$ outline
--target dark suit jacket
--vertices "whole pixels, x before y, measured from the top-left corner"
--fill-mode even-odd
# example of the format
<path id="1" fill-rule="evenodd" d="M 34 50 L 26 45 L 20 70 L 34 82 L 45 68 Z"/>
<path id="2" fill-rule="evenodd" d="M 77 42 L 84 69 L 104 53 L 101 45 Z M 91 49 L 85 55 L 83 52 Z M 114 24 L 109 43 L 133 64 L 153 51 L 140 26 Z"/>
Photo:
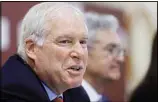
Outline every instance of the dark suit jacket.
<path id="1" fill-rule="evenodd" d="M 50 102 L 47 94 L 42 84 L 41 85 L 41 81 L 38 77 L 32 70 L 28 64 L 26 64 L 26 62 L 22 60 L 23 59 L 16 54 L 12 56 L 11 56 L 0 70 L 1 78 L 1 96 L 0 98 L 2 102 Z M 87 95 L 86 97 L 86 93 L 82 87 L 77 87 L 79 88 L 70 89 L 63 93 L 64 102 L 88 102 L 89 99 Z M 78 95 L 80 96 L 75 96 Z"/>

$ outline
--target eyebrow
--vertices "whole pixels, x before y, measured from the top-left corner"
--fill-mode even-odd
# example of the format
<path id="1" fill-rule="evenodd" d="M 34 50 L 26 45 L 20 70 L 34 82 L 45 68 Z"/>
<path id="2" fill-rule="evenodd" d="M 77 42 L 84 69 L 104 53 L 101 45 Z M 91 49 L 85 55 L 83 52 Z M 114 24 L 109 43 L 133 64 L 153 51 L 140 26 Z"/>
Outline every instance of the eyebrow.
<path id="1" fill-rule="evenodd" d="M 67 35 L 62 35 L 55 38 L 58 38 L 56 39 L 63 38 L 69 38 L 70 39 L 74 37 Z"/>
<path id="2" fill-rule="evenodd" d="M 116 43 L 110 43 L 106 45 L 103 49 L 105 50 L 110 47 L 114 48 L 119 47 L 121 48 L 121 45 Z"/>
<path id="3" fill-rule="evenodd" d="M 59 39 L 63 38 L 67 38 L 71 39 L 75 37 L 68 35 L 70 34 L 65 34 L 67 35 L 61 35 L 55 38 Z M 84 36 L 84 37 L 81 38 L 83 39 L 88 39 L 88 36 Z"/>

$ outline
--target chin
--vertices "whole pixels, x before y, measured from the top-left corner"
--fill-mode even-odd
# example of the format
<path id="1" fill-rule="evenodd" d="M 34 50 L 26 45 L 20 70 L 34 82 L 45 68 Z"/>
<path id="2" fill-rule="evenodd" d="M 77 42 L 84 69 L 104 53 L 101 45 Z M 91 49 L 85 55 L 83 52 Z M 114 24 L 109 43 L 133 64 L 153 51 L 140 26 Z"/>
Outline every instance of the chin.
<path id="1" fill-rule="evenodd" d="M 78 80 L 72 79 L 69 84 L 70 88 L 80 87 L 79 86 L 81 85 L 82 81 L 83 80 Z"/>

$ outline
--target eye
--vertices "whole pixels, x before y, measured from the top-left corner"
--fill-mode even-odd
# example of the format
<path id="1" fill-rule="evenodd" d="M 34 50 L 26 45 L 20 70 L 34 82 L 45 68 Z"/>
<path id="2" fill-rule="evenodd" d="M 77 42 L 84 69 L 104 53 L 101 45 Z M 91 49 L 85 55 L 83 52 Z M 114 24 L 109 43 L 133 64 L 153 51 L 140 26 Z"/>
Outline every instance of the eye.
<path id="1" fill-rule="evenodd" d="M 87 44 L 87 40 L 82 40 L 81 39 L 80 44 Z"/>
<path id="2" fill-rule="evenodd" d="M 109 53 L 113 53 L 114 49 L 113 47 L 109 47 L 106 49 Z"/>
<path id="3" fill-rule="evenodd" d="M 62 40 L 58 42 L 62 44 L 72 43 L 72 41 L 70 40 Z"/>
<path id="4" fill-rule="evenodd" d="M 87 40 L 81 40 L 80 43 L 83 48 L 87 48 Z"/>
<path id="5" fill-rule="evenodd" d="M 62 40 L 59 40 L 58 43 L 59 45 L 64 46 L 70 46 L 72 44 L 72 40 L 66 39 Z"/>

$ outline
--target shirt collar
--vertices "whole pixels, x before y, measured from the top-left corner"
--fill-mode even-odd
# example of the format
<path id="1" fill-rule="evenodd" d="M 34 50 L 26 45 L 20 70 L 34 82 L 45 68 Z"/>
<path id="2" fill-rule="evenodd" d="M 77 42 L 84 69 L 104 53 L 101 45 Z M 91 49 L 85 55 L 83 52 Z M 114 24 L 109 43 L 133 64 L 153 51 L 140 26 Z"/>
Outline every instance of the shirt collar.
<path id="1" fill-rule="evenodd" d="M 89 97 L 91 102 L 97 102 L 101 99 L 102 95 L 98 94 L 96 90 L 85 80 L 83 80 L 82 83 L 83 88 L 84 88 L 87 93 Z"/>
<path id="2" fill-rule="evenodd" d="M 58 95 L 54 92 L 43 82 L 42 83 L 42 84 L 44 87 L 50 100 L 51 101 L 55 99 L 55 98 L 60 96 L 61 97 L 63 98 L 62 94 L 60 95 Z"/>

